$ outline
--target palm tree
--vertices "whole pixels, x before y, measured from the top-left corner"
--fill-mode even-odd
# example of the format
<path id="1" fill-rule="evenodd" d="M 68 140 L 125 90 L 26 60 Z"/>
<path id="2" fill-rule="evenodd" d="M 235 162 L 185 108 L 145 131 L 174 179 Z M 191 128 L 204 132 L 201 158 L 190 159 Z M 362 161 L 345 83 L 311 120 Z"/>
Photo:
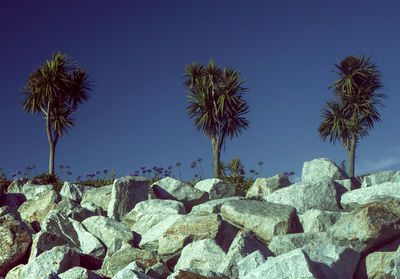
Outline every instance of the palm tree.
<path id="1" fill-rule="evenodd" d="M 376 65 L 371 62 L 371 56 L 366 60 L 362 54 L 359 58 L 349 56 L 342 60 L 339 65 L 334 65 L 340 70 L 336 73 L 340 76 L 329 88 L 333 88 L 337 100 L 327 102 L 326 106 L 322 110 L 322 121 L 318 129 L 321 137 L 324 142 L 328 136 L 330 142 L 334 143 L 338 140 L 341 141 L 348 154 L 349 168 L 348 173 L 350 177 L 354 177 L 356 147 L 360 139 L 368 135 L 370 130 L 374 127 L 374 123 L 381 120 L 377 107 L 383 105 L 381 99 L 388 96 L 375 92 L 383 87 L 381 80 L 381 73 L 376 69 Z"/>
<path id="2" fill-rule="evenodd" d="M 30 74 L 26 85 L 22 91 L 26 98 L 22 105 L 24 110 L 28 113 L 33 113 L 44 112 L 46 123 L 46 130 L 50 148 L 49 171 L 49 175 L 54 175 L 54 166 L 55 148 L 60 136 L 63 136 L 66 131 L 74 125 L 75 120 L 72 116 L 73 112 L 76 111 L 78 105 L 89 99 L 88 92 L 92 90 L 92 84 L 88 79 L 88 75 L 85 69 L 79 68 L 76 62 L 70 60 L 64 55 L 59 52 L 53 55 L 51 61 L 47 61 Z"/>
<path id="3" fill-rule="evenodd" d="M 249 107 L 242 97 L 243 93 L 248 89 L 241 87 L 244 81 L 240 80 L 240 72 L 229 68 L 222 69 L 216 66 L 215 61 L 211 60 L 206 67 L 203 66 L 198 63 L 194 63 L 185 66 L 186 73 L 183 75 L 186 79 L 183 85 L 187 88 L 189 99 L 187 109 L 189 117 L 194 119 L 194 124 L 197 130 L 202 131 L 211 139 L 213 155 L 214 177 L 219 178 L 221 174 L 220 155 L 222 146 L 224 146 L 226 135 L 232 139 L 248 127 L 249 122 L 243 116 L 249 112 Z"/>

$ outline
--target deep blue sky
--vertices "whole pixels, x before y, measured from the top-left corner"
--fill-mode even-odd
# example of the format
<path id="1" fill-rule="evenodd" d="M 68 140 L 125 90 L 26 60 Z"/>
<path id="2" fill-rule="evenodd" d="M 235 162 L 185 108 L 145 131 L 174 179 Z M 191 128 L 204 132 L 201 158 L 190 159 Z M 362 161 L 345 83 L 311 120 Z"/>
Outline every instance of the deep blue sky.
<path id="1" fill-rule="evenodd" d="M 193 122 L 186 114 L 187 94 L 182 84 L 185 65 L 197 61 L 205 65 L 212 57 L 220 67 L 232 67 L 240 71 L 249 90 L 245 97 L 252 111 L 246 116 L 250 123 L 249 129 L 228 143 L 222 155 L 222 161 L 228 161 L 236 155 L 240 157 L 247 171 L 252 168 L 258 170 L 258 162 L 263 160 L 262 176 L 271 176 L 284 171 L 294 171 L 300 176 L 303 162 L 322 157 L 327 157 L 339 163 L 348 157 L 340 142 L 335 145 L 322 142 L 318 135 L 320 109 L 333 94 L 328 88 L 335 79 L 334 64 L 349 55 L 359 56 L 364 51 L 376 63 L 383 75 L 384 93 L 390 97 L 381 113 L 382 119 L 368 137 L 361 140 L 357 151 L 356 170 L 358 174 L 379 169 L 400 169 L 399 91 L 400 39 L 399 35 L 400 19 L 399 15 L 400 5 L 397 1 L 180 1 L 173 0 L 118 1 L 4 1 L 0 8 L 1 99 L 0 104 L 0 166 L 8 174 L 33 164 L 37 165 L 38 172 L 47 172 L 49 152 L 43 115 L 26 114 L 21 107 L 24 95 L 19 91 L 26 83 L 29 74 L 59 50 L 80 63 L 88 72 L 95 85 L 89 101 L 79 107 L 76 115 L 77 123 L 58 143 L 56 149 L 56 166 L 69 164 L 74 176 L 113 167 L 118 178 L 144 166 L 169 166 L 181 161 L 183 177 L 190 179 L 194 173 L 189 164 L 200 156 L 207 178 L 212 176 L 212 156 L 210 140 L 194 129 Z"/>

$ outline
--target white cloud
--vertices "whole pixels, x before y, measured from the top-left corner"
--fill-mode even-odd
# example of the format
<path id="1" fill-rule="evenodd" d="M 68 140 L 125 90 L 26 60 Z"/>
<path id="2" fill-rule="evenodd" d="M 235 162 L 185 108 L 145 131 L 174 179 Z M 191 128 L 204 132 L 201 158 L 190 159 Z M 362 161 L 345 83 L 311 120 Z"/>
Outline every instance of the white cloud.
<path id="1" fill-rule="evenodd" d="M 368 160 L 361 162 L 360 161 L 360 166 L 358 169 L 357 165 L 357 161 L 356 164 L 357 172 L 358 174 L 375 171 L 382 169 L 388 168 L 395 165 L 400 164 L 400 157 L 386 157 L 388 158 L 383 158 L 376 160 Z"/>

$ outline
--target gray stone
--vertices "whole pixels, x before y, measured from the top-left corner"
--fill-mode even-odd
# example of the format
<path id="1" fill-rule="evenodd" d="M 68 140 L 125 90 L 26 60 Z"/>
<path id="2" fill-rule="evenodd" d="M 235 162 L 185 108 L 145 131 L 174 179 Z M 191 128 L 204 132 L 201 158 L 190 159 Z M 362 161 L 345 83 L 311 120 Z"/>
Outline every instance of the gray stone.
<path id="1" fill-rule="evenodd" d="M 26 265 L 22 264 L 19 264 L 10 270 L 5 277 L 5 279 L 18 279 L 22 278 L 20 276 L 24 266 Z"/>
<path id="2" fill-rule="evenodd" d="M 182 251 L 179 259 L 177 263 L 174 268 L 175 273 L 178 269 L 192 268 L 203 269 L 213 271 L 218 271 L 221 264 L 221 260 L 226 256 L 225 252 L 216 244 L 214 240 L 210 239 L 201 239 L 193 242 L 185 246 Z"/>
<path id="3" fill-rule="evenodd" d="M 278 256 L 287 253 L 291 251 L 309 244 L 314 245 L 317 243 L 322 243 L 329 242 L 329 238 L 327 237 L 325 232 L 311 232 L 309 233 L 299 233 L 287 234 L 277 235 L 273 237 L 272 241 L 268 244 L 268 248 L 272 251 L 274 255 Z"/>
<path id="4" fill-rule="evenodd" d="M 323 274 L 323 276 L 319 275 L 319 278 L 346 279 L 352 279 L 356 268 L 360 258 L 360 254 L 352 249 L 344 247 L 338 246 L 333 245 L 328 243 L 314 243 L 312 244 L 305 245 L 302 249 L 308 256 L 310 260 L 314 263 L 314 267 L 318 272 L 319 274 Z"/>
<path id="5" fill-rule="evenodd" d="M 54 247 L 66 245 L 71 248 L 76 248 L 84 254 L 92 256 L 93 258 L 101 260 L 105 257 L 105 248 L 99 240 L 93 235 L 84 229 L 81 223 L 68 217 L 59 211 L 53 209 L 47 216 L 43 223 L 42 230 L 35 236 L 31 250 L 30 260 L 32 260 L 45 251 L 50 250 Z"/>
<path id="6" fill-rule="evenodd" d="M 193 241 L 208 238 L 215 239 L 221 226 L 221 219 L 219 215 L 215 214 L 209 214 L 211 215 L 199 216 L 192 216 L 188 215 L 175 221 L 162 235 L 159 241 L 158 253 L 165 262 L 169 264 L 179 257 L 181 250 L 188 244 Z"/>
<path id="7" fill-rule="evenodd" d="M 316 182 L 328 180 L 339 180 L 348 178 L 347 174 L 342 171 L 334 162 L 326 158 L 319 158 L 311 161 L 305 162 L 303 165 L 301 180 L 303 182 Z"/>
<path id="8" fill-rule="evenodd" d="M 61 200 L 61 196 L 53 190 L 46 190 L 33 197 L 32 199 L 28 200 L 21 205 L 18 209 L 23 220 L 30 223 L 36 232 L 40 231 L 41 224 L 51 210 L 55 210 L 58 208 L 58 204 Z"/>
<path id="9" fill-rule="evenodd" d="M 372 196 L 389 196 L 395 199 L 400 199 L 400 182 L 398 183 L 387 182 L 385 183 L 379 184 L 346 192 L 346 193 L 341 196 L 340 202 L 343 208 L 349 210 L 354 209 L 371 201 Z"/>
<path id="10" fill-rule="evenodd" d="M 327 230 L 331 226 L 339 220 L 343 215 L 347 214 L 346 212 L 328 211 L 324 211 L 317 209 L 310 209 L 303 214 L 299 214 L 299 219 L 302 225 L 304 232 L 323 232 Z"/>
<path id="11" fill-rule="evenodd" d="M 369 175 L 363 177 L 362 183 L 361 184 L 361 188 L 364 188 L 379 184 L 387 183 L 388 182 L 400 184 L 400 171 L 380 171 L 378 172 L 369 174 Z"/>
<path id="12" fill-rule="evenodd" d="M 262 264 L 265 263 L 266 259 L 262 253 L 258 250 L 257 250 L 252 253 L 237 262 L 238 274 L 239 272 L 239 278 L 244 278 L 247 274 L 251 272 L 257 268 Z"/>
<path id="13" fill-rule="evenodd" d="M 86 191 L 92 190 L 95 188 L 90 186 L 85 186 L 71 183 L 67 181 L 65 182 L 64 182 L 63 186 L 59 194 L 79 203 L 81 202 L 84 195 Z"/>
<path id="14" fill-rule="evenodd" d="M 267 243 L 271 240 L 274 235 L 292 233 L 296 232 L 298 229 L 299 221 L 298 221 L 295 208 L 291 206 L 272 203 L 263 201 L 251 200 L 232 200 L 223 204 L 221 208 L 221 215 L 227 220 L 240 228 L 246 228 L 254 232 L 256 236 L 264 242 Z"/>
<path id="15" fill-rule="evenodd" d="M 194 188 L 189 185 L 178 180 L 174 179 L 170 177 L 166 177 L 156 182 L 151 185 L 152 190 L 155 196 L 160 199 L 166 199 L 177 200 L 183 203 L 187 212 L 190 212 L 193 206 L 206 202 L 208 199 L 208 193 Z"/>
<path id="16" fill-rule="evenodd" d="M 192 268 L 188 268 L 186 269 L 181 269 L 178 271 L 173 273 L 166 278 L 169 279 L 218 279 L 230 279 L 230 278 L 218 272 L 214 272 L 209 270 Z"/>
<path id="17" fill-rule="evenodd" d="M 28 279 L 39 279 L 43 278 L 52 274 L 59 274 L 64 272 L 73 267 L 80 265 L 80 258 L 76 251 L 72 249 L 67 246 L 57 246 L 49 250 L 44 252 L 33 260 L 24 266 L 21 274 L 21 278 Z"/>
<path id="18" fill-rule="evenodd" d="M 103 277 L 99 275 L 92 271 L 82 267 L 76 266 L 58 275 L 59 278 L 62 279 L 103 279 Z"/>
<path id="19" fill-rule="evenodd" d="M 184 215 L 176 214 L 163 218 L 165 219 L 148 229 L 141 237 L 141 242 L 140 240 L 139 246 L 140 248 L 147 249 L 151 251 L 158 251 L 159 245 L 159 241 L 160 239 L 167 230 L 180 219 L 184 217 Z"/>
<path id="20" fill-rule="evenodd" d="M 344 216 L 327 230 L 331 243 L 337 245 L 351 248 L 360 253 L 362 257 L 386 243 L 400 237 L 400 201 L 389 201 L 385 202 L 375 202 L 363 205 L 355 209 Z"/>
<path id="21" fill-rule="evenodd" d="M 227 255 L 223 259 L 218 271 L 229 276 L 231 278 L 237 278 L 239 275 L 238 265 L 237 267 L 238 262 L 257 250 L 264 258 L 271 256 L 275 255 L 269 250 L 265 244 L 256 239 L 255 235 L 250 231 L 246 229 L 238 232 L 229 249 Z"/>
<path id="22" fill-rule="evenodd" d="M 272 279 L 285 278 L 302 278 L 307 279 L 322 278 L 317 276 L 317 272 L 314 268 L 313 264 L 305 253 L 299 248 L 289 252 L 276 257 L 271 257 L 267 258 L 266 262 L 260 265 L 252 271 L 247 273 L 242 279 L 251 279 L 268 278 Z"/>
<path id="23" fill-rule="evenodd" d="M 226 202 L 233 200 L 240 200 L 245 198 L 243 197 L 233 196 L 235 197 L 231 197 L 225 198 L 212 200 L 205 202 L 205 203 L 194 206 L 189 214 L 192 215 L 196 215 L 208 213 L 208 214 L 215 213 L 220 213 L 221 209 L 221 206 Z"/>
<path id="24" fill-rule="evenodd" d="M 83 226 L 92 234 L 98 238 L 108 247 L 109 247 L 113 239 L 116 238 L 120 239 L 128 243 L 133 243 L 134 237 L 132 232 L 124 224 L 117 221 L 111 218 L 100 216 L 93 216 L 86 219 L 82 222 Z"/>
<path id="25" fill-rule="evenodd" d="M 159 262 L 155 264 L 154 264 L 147 273 L 147 275 L 155 279 L 162 279 L 166 278 L 172 273 L 168 268 L 163 262 Z"/>
<path id="26" fill-rule="evenodd" d="M 113 218 L 118 221 L 124 220 L 126 214 L 134 208 L 136 204 L 140 202 L 148 199 L 148 183 L 145 177 L 138 177 L 128 176 L 118 179 L 114 180 L 111 193 L 111 197 L 110 201 L 108 205 L 108 217 Z"/>
<path id="27" fill-rule="evenodd" d="M 220 179 L 212 178 L 211 179 L 207 179 L 197 182 L 194 187 L 195 188 L 204 192 L 207 192 L 210 200 L 225 198 L 234 196 L 236 191 L 236 187 L 233 185 Z"/>
<path id="28" fill-rule="evenodd" d="M 27 226 L 20 220 L 9 214 L 0 217 L 0 276 L 5 276 L 10 269 L 19 264 L 20 264 L 23 258 L 27 253 L 31 243 L 32 239 L 31 232 Z"/>
<path id="29" fill-rule="evenodd" d="M 151 279 L 153 278 L 144 274 L 143 265 L 140 265 L 142 264 L 136 262 L 132 262 L 125 267 L 112 277 L 112 279 Z"/>
<path id="30" fill-rule="evenodd" d="M 174 200 L 163 200 L 153 199 L 140 202 L 136 204 L 135 208 L 128 213 L 123 221 L 131 230 L 136 232 L 140 234 L 144 234 L 149 230 L 155 225 L 166 218 L 171 215 L 180 214 L 186 214 L 186 211 L 182 203 Z"/>
<path id="31" fill-rule="evenodd" d="M 267 196 L 267 202 L 290 205 L 296 208 L 299 213 L 302 214 L 308 210 L 313 209 L 317 209 L 331 211 L 337 211 L 341 209 L 338 193 L 333 181 L 326 181 L 322 181 L 313 183 L 309 182 L 300 182 L 273 192 Z"/>
<path id="32" fill-rule="evenodd" d="M 96 187 L 92 188 L 94 189 L 89 190 L 85 193 L 81 202 L 82 207 L 86 207 L 86 203 L 91 203 L 100 208 L 101 208 L 102 211 L 107 212 L 110 200 L 111 200 L 111 194 L 113 185 L 106 185 L 108 186 Z"/>
<path id="33" fill-rule="evenodd" d="M 33 184 L 30 182 L 25 183 L 22 188 L 20 193 L 24 194 L 25 195 L 27 200 L 31 199 L 38 194 L 44 191 L 51 190 L 53 190 L 53 186 L 51 185 L 39 185 Z"/>
<path id="34" fill-rule="evenodd" d="M 148 250 L 144 250 L 133 247 L 125 242 L 117 241 L 118 243 L 112 245 L 114 247 L 108 251 L 101 268 L 101 275 L 108 277 L 113 277 L 120 270 L 124 268 L 129 264 L 133 262 L 137 262 L 142 264 L 146 270 L 150 269 L 155 264 L 160 261 L 160 257 L 158 256 L 156 252 L 152 252 Z M 116 240 L 112 241 L 116 243 Z"/>
<path id="35" fill-rule="evenodd" d="M 254 198 L 262 200 L 266 200 L 266 197 L 273 192 L 280 189 L 288 186 L 292 184 L 289 180 L 288 177 L 282 174 L 278 174 L 276 175 L 271 177 L 265 178 L 257 178 L 250 188 L 246 194 L 246 198 Z"/>

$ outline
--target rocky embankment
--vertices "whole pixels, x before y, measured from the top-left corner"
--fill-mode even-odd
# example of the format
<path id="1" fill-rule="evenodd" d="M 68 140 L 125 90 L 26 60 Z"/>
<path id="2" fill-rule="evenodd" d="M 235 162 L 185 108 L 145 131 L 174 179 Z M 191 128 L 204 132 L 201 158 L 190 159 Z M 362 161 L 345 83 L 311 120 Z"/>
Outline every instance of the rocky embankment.
<path id="1" fill-rule="evenodd" d="M 245 196 L 239 194 L 234 186 L 217 179 L 203 180 L 193 187 L 172 178 L 165 178 L 149 186 L 145 178 L 128 176 L 115 180 L 113 184 L 99 188 L 77 185 L 65 182 L 60 193 L 55 192 L 50 185 L 36 185 L 29 181 L 14 181 L 6 194 L 0 195 L 0 275 L 8 279 L 37 279 L 41 278 L 82 279 L 111 278 L 115 279 L 146 278 L 244 278 L 327 278 L 331 279 L 362 278 L 400 278 L 400 172 L 384 171 L 363 177 L 361 181 L 349 178 L 329 159 L 316 159 L 304 163 L 301 181 L 292 185 L 284 175 L 257 179 Z"/>

